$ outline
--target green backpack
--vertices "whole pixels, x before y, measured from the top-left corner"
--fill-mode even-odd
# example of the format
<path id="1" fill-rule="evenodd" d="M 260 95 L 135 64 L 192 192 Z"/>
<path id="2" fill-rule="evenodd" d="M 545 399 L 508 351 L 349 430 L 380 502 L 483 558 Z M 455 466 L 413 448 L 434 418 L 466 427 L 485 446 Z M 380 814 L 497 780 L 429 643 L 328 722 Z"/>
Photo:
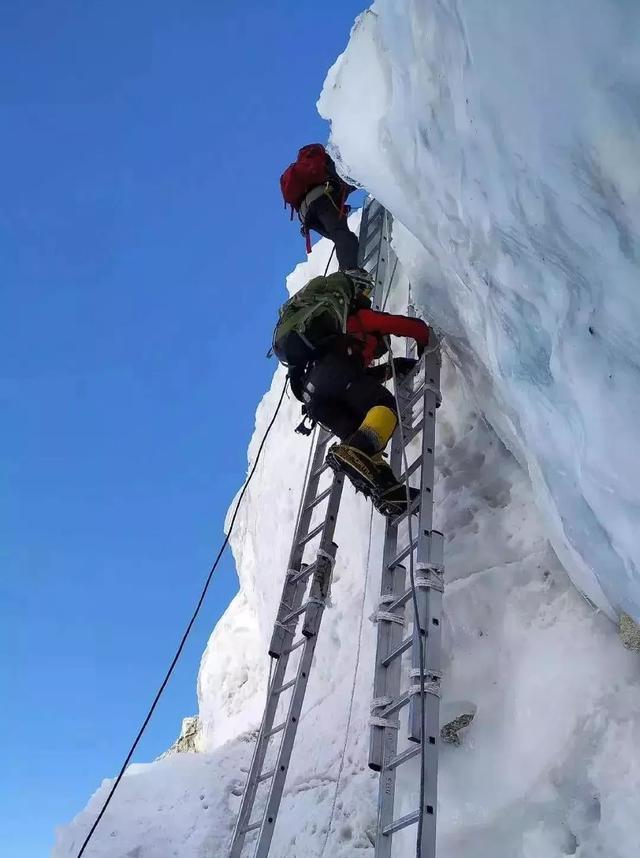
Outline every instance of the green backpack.
<path id="1" fill-rule="evenodd" d="M 346 321 L 355 297 L 355 288 L 351 279 L 339 271 L 328 276 L 319 276 L 312 279 L 280 308 L 279 320 L 274 331 L 272 348 L 279 361 L 286 366 L 303 365 L 318 357 L 334 339 L 346 331 Z"/>

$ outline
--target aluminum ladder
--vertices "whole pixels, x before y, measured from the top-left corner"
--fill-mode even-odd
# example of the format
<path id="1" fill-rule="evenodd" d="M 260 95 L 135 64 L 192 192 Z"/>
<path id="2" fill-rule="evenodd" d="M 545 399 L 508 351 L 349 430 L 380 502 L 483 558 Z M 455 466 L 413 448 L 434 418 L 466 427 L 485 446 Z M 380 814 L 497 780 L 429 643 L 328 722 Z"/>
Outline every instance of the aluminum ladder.
<path id="1" fill-rule="evenodd" d="M 395 431 L 390 448 L 390 464 L 394 473 L 409 476 L 412 484 L 420 487 L 420 495 L 408 513 L 386 521 L 379 606 L 376 613 L 377 637 L 370 733 L 369 768 L 380 773 L 375 849 L 376 858 L 404 858 L 393 846 L 393 835 L 419 821 L 419 810 L 394 818 L 396 770 L 410 759 L 423 754 L 426 777 L 420 850 L 422 858 L 436 858 L 437 781 L 440 734 L 441 629 L 442 597 L 444 587 L 443 534 L 433 529 L 433 500 L 436 412 L 441 402 L 440 387 L 441 352 L 437 343 L 431 346 L 413 372 L 400 382 L 397 389 L 403 432 Z M 374 280 L 373 305 L 384 310 L 396 272 L 397 260 L 391 246 L 392 217 L 378 202 L 370 200 L 362 214 L 360 244 L 362 265 L 372 272 Z M 407 573 L 410 555 L 413 560 L 419 623 L 414 623 L 413 597 Z M 422 696 L 424 696 L 426 742 L 422 742 Z M 420 646 L 423 650 L 424 686 L 420 681 Z M 405 440 L 408 472 L 405 468 L 401 437 Z M 407 670 L 403 670 L 403 656 L 411 662 Z M 399 751 L 401 731 L 406 745 Z M 406 713 L 406 723 L 400 723 L 401 713 Z M 412 525 L 410 542 L 408 520 L 410 515 Z"/>
<path id="2" fill-rule="evenodd" d="M 333 435 L 320 427 L 313 449 L 308 478 L 304 489 L 281 599 L 269 648 L 269 656 L 276 661 L 269 684 L 267 700 L 227 858 L 240 858 L 245 850 L 255 858 L 266 858 L 269 852 L 313 659 L 317 638 L 330 585 L 337 547 L 333 540 L 344 480 L 343 475 L 334 475 L 325 464 L 325 455 Z M 369 199 L 363 210 L 360 229 L 359 264 L 371 273 L 374 284 L 373 303 L 377 306 L 390 289 L 395 270 L 391 265 L 390 241 L 391 217 L 375 200 Z M 300 648 L 301 652 L 290 678 L 287 671 L 291 655 Z M 266 797 L 257 797 L 261 785 L 268 789 Z M 315 559 L 305 562 L 315 544 Z M 277 737 L 281 741 L 276 751 L 271 744 Z M 257 805 L 263 808 L 252 818 Z M 296 637 L 301 620 L 300 636 Z M 279 711 L 284 716 L 277 720 Z"/>
<path id="3" fill-rule="evenodd" d="M 397 393 L 404 436 L 407 468 L 399 430 L 393 436 L 389 461 L 395 473 L 410 477 L 412 484 L 420 487 L 420 494 L 408 512 L 386 521 L 379 606 L 374 617 L 377 623 L 377 641 L 370 729 L 369 767 L 380 774 L 375 851 L 375 858 L 389 858 L 409 854 L 393 848 L 394 834 L 419 821 L 419 809 L 398 817 L 394 816 L 396 770 L 409 760 L 422 754 L 426 773 L 420 853 L 423 858 L 436 858 L 436 832 L 438 752 L 440 739 L 439 714 L 441 667 L 441 618 L 444 581 L 443 554 L 443 535 L 433 529 L 433 499 L 436 410 L 440 403 L 440 351 L 437 345 L 427 350 L 415 369 L 398 384 Z M 407 569 L 412 558 L 419 621 L 414 623 L 413 591 L 408 580 Z M 422 646 L 424 662 L 423 687 L 420 680 L 420 650 Z M 425 705 L 425 742 L 422 733 L 422 697 Z M 400 734 L 408 740 L 400 751 Z"/>
<path id="4" fill-rule="evenodd" d="M 322 486 L 322 476 L 327 470 L 324 460 L 331 434 L 322 429 L 318 434 L 294 539 L 280 604 L 269 648 L 270 657 L 276 660 L 269 687 L 267 701 L 229 851 L 229 858 L 241 858 L 247 834 L 255 830 L 259 832 L 251 853 L 257 858 L 264 858 L 268 855 L 299 721 L 321 621 L 329 589 L 337 545 L 332 541 L 343 487 L 343 476 L 336 475 L 326 488 Z M 254 821 L 251 817 L 260 784 L 269 786 L 264 808 Z M 273 765 L 265 766 L 270 741 L 282 733 Z M 319 543 L 313 563 L 303 563 L 306 547 L 319 535 Z M 302 648 L 294 676 L 287 679 L 287 669 L 291 653 Z M 282 721 L 275 723 L 279 705 L 287 692 L 291 692 L 286 714 Z M 316 525 L 314 515 L 326 499 L 326 511 Z M 300 636 L 296 638 L 300 619 L 302 623 Z M 309 580 L 309 594 L 305 600 Z"/>

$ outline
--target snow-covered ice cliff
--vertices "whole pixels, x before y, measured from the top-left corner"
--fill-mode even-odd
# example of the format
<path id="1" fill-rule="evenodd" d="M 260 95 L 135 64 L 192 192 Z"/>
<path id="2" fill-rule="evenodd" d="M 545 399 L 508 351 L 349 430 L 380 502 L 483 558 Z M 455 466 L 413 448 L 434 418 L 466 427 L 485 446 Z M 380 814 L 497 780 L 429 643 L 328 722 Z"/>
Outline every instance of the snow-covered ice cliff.
<path id="1" fill-rule="evenodd" d="M 637 656 L 621 648 L 613 623 L 581 597 L 576 586 L 610 615 L 622 607 L 638 616 L 638 550 L 633 537 L 639 494 L 633 441 L 638 423 L 639 308 L 636 288 L 640 175 L 638 163 L 638 54 L 633 45 L 640 7 L 611 0 L 567 0 L 550 11 L 532 0 L 490 5 L 474 0 L 380 0 L 355 26 L 348 47 L 329 74 L 319 107 L 332 123 L 332 141 L 345 169 L 397 216 L 394 240 L 403 271 L 392 299 L 396 310 L 404 306 L 408 277 L 425 315 L 444 332 L 446 345 L 437 442 L 436 519 L 446 536 L 445 655 L 443 701 L 472 700 L 478 710 L 461 748 L 443 747 L 439 783 L 439 858 L 627 858 L 637 852 L 640 718 Z M 282 583 L 308 452 L 308 441 L 293 434 L 299 406 L 286 399 L 243 507 L 232 542 L 241 589 L 212 635 L 199 671 L 199 753 L 169 756 L 148 765 L 131 767 L 95 836 L 88 858 L 223 858 L 264 701 L 268 669 L 266 648 Z M 370 855 L 377 779 L 366 767 L 374 630 L 368 620 L 378 595 L 382 520 L 347 488 L 335 537 L 339 547 L 331 609 L 326 612 L 272 852 L 274 858 Z M 105 781 L 83 812 L 59 833 L 53 858 L 73 857 L 109 786 Z M 324 269 L 331 248 L 323 240 L 287 280 L 290 292 Z M 250 463 L 277 402 L 284 378 L 280 369 L 257 411 Z M 409 767 L 399 784 L 400 812 L 416 806 L 417 771 Z M 401 854 L 413 855 L 409 838 Z"/>
<path id="2" fill-rule="evenodd" d="M 380 0 L 356 24 L 348 48 L 330 71 L 319 106 L 332 125 L 332 141 L 346 171 L 388 207 L 406 229 L 397 231 L 398 252 L 430 318 L 448 334 L 449 347 L 481 398 L 482 411 L 528 472 L 554 546 L 578 587 L 611 615 L 621 608 L 640 618 L 640 542 L 637 537 L 640 460 L 635 448 L 640 416 L 640 48 L 640 5 L 616 0 L 568 0 L 551 8 L 532 0 L 488 4 L 482 0 L 425 3 L 420 0 Z"/>

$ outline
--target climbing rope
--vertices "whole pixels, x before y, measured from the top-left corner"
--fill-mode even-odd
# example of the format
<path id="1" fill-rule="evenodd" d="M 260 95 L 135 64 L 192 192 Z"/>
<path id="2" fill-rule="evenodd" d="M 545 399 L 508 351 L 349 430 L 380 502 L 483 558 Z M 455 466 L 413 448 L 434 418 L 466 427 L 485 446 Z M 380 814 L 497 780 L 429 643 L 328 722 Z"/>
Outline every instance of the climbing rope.
<path id="1" fill-rule="evenodd" d="M 359 667 L 361 648 L 363 624 L 365 609 L 372 540 L 373 522 L 373 505 L 370 514 L 369 535 L 363 592 L 360 613 L 358 637 L 353 678 L 348 710 L 347 723 L 345 729 L 345 735 L 332 803 L 330 815 L 320 855 L 323 858 L 331 830 L 343 771 L 351 723 L 357 678 Z"/>
<path id="2" fill-rule="evenodd" d="M 326 278 L 328 270 L 332 260 L 335 253 L 335 244 L 334 244 L 326 266 L 325 268 L 324 275 Z"/>
<path id="3" fill-rule="evenodd" d="M 183 634 L 175 654 L 158 690 L 147 714 L 128 752 L 114 783 L 107 796 L 76 857 L 81 858 L 95 831 L 106 811 L 120 783 L 147 726 L 169 681 L 182 652 L 205 598 L 212 579 L 221 558 L 229 542 L 242 501 L 255 472 L 267 439 L 274 424 L 285 396 L 288 380 L 285 380 L 276 409 L 264 434 L 257 452 L 255 460 L 248 477 L 241 491 L 232 516 L 229 528 L 203 586 L 199 599 Z"/>
<path id="4" fill-rule="evenodd" d="M 426 712 L 424 688 L 425 684 L 425 665 L 424 650 L 419 615 L 419 611 L 415 581 L 413 549 L 409 553 L 409 572 L 414 618 L 414 627 L 417 631 L 420 643 L 419 652 L 419 675 L 421 694 L 421 733 L 420 776 L 420 791 L 416 848 L 416 858 L 422 858 L 422 838 L 426 781 L 424 745 L 426 734 Z M 405 477 L 405 485 L 407 509 L 411 506 L 409 467 L 401 415 L 401 406 L 397 391 L 397 376 L 393 360 L 390 338 L 386 337 L 386 341 L 388 348 L 389 360 L 394 386 L 394 396 L 398 413 L 398 425 L 400 436 Z M 407 515 L 409 546 L 413 545 L 412 515 Z"/>

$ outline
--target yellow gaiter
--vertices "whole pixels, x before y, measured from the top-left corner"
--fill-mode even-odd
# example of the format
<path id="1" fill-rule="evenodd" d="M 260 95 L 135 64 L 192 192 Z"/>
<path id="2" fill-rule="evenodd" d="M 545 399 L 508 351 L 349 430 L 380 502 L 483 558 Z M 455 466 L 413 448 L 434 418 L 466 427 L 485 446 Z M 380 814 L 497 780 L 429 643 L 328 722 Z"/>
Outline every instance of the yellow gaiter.
<path id="1" fill-rule="evenodd" d="M 397 425 L 397 418 L 395 412 L 387 407 L 378 405 L 369 410 L 359 428 L 349 441 L 350 445 L 359 448 L 368 455 L 372 456 L 380 452 L 385 448 Z"/>

